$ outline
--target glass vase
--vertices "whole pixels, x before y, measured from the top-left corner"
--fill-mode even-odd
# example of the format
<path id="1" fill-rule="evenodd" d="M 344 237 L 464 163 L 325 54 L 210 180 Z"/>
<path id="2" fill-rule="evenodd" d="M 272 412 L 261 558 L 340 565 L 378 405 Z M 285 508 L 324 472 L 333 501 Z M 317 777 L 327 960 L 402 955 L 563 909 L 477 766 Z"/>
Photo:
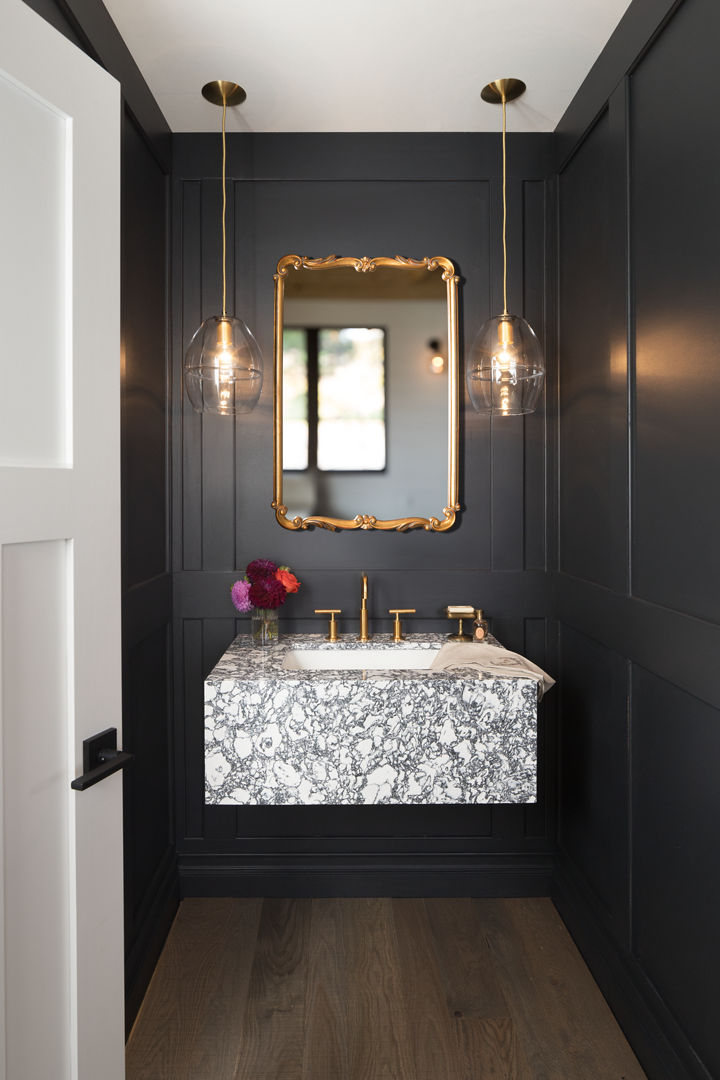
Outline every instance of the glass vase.
<path id="1" fill-rule="evenodd" d="M 251 634 L 253 644 L 259 646 L 269 646 L 277 643 L 279 639 L 279 622 L 277 609 L 267 609 L 255 608 L 251 613 Z"/>

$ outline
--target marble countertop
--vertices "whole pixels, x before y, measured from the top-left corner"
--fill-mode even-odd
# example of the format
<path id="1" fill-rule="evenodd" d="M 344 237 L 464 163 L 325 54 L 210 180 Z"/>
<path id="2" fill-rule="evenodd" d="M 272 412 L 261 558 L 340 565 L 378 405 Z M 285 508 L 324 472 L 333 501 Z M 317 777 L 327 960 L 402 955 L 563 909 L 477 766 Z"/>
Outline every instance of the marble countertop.
<path id="1" fill-rule="evenodd" d="M 271 647 L 255 647 L 246 634 L 236 638 L 205 681 L 205 754 L 206 800 L 207 804 L 246 805 L 506 803 L 536 801 L 537 688 L 532 679 L 487 677 L 473 667 L 444 671 L 412 670 L 295 670 L 282 667 L 289 649 L 437 650 L 448 639 L 443 634 L 415 634 L 398 644 L 388 635 L 377 635 L 367 644 L 348 636 L 333 644 L 320 635 L 288 635 Z"/>
<path id="2" fill-rule="evenodd" d="M 362 651 L 388 650 L 399 656 L 404 650 L 414 651 L 421 650 L 438 651 L 447 639 L 443 634 L 414 634 L 400 642 L 394 642 L 391 634 L 376 634 L 367 642 L 361 642 L 353 635 L 342 635 L 337 642 L 330 642 L 321 634 L 284 635 L 278 643 L 270 646 L 254 646 L 248 636 L 238 635 L 208 677 L 206 685 L 230 678 L 234 680 L 272 680 L 281 679 L 285 682 L 298 680 L 304 684 L 340 680 L 363 680 L 367 678 L 397 678 L 396 671 L 353 669 L 335 670 L 331 669 L 311 670 L 286 669 L 283 665 L 288 652 L 296 649 L 334 652 L 351 650 Z M 399 668 L 403 678 L 448 680 L 458 678 L 454 673 L 444 671 L 412 670 Z M 482 678 L 482 673 L 474 676 Z"/>

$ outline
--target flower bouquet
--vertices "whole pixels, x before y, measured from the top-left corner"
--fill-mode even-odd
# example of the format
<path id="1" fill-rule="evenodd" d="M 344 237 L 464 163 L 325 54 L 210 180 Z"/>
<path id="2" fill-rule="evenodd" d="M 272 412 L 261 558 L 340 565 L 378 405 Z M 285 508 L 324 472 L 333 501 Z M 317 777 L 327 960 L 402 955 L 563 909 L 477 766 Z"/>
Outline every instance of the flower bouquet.
<path id="1" fill-rule="evenodd" d="M 251 612 L 251 628 L 253 643 L 260 645 L 269 645 L 278 641 L 278 609 L 285 601 L 288 594 L 298 592 L 301 584 L 288 566 L 279 566 L 269 559 L 255 559 L 247 565 L 244 579 L 234 582 L 231 591 L 232 602 L 238 611 L 244 613 Z"/>

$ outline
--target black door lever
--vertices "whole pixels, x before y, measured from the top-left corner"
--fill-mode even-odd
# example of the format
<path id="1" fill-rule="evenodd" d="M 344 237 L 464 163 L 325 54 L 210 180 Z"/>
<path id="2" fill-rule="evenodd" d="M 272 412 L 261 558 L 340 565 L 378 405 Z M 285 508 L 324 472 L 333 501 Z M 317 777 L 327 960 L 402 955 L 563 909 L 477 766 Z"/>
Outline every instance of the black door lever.
<path id="1" fill-rule="evenodd" d="M 133 758 L 132 754 L 117 749 L 117 728 L 109 728 L 83 741 L 83 774 L 72 781 L 71 788 L 82 791 L 125 767 Z"/>

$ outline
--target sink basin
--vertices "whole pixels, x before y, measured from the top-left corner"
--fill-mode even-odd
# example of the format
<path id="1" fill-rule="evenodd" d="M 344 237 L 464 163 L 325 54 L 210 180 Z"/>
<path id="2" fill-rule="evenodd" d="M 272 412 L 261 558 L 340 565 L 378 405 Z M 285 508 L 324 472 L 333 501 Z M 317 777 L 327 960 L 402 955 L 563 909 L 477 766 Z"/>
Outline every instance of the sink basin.
<path id="1" fill-rule="evenodd" d="M 407 648 L 389 649 L 357 648 L 332 650 L 302 649 L 298 648 L 288 651 L 283 662 L 284 669 L 289 670 L 425 670 L 430 667 L 437 653 L 437 649 L 417 649 Z"/>

